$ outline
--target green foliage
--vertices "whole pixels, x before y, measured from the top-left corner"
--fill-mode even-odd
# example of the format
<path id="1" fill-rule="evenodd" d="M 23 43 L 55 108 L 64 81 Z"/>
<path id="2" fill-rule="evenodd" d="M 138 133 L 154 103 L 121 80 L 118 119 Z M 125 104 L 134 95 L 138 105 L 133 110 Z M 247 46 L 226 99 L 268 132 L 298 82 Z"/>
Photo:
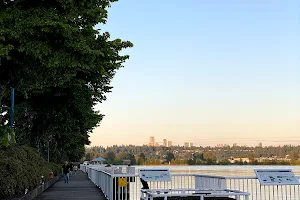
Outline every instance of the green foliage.
<path id="1" fill-rule="evenodd" d="M 224 159 L 220 161 L 219 164 L 222 165 L 230 165 L 231 164 L 229 160 L 228 159 Z"/>
<path id="2" fill-rule="evenodd" d="M 299 160 L 299 152 L 295 151 L 293 151 L 292 153 L 291 151 L 291 156 L 290 156 L 293 161 L 295 161 Z"/>
<path id="3" fill-rule="evenodd" d="M 0 126 L 0 147 L 7 147 L 9 145 L 8 134 L 9 131 L 7 126 Z"/>
<path id="4" fill-rule="evenodd" d="M 167 159 L 166 157 L 168 163 L 169 162 L 170 162 L 175 159 L 175 157 L 173 153 L 169 152 L 167 154 Z"/>
<path id="5" fill-rule="evenodd" d="M 123 153 L 121 154 L 120 154 L 119 158 L 123 163 L 123 160 L 129 160 L 130 161 L 130 165 L 136 165 L 137 164 L 136 159 L 134 155 L 130 153 Z"/>
<path id="6" fill-rule="evenodd" d="M 133 46 L 131 42 L 118 39 L 111 40 L 109 32 L 102 32 L 93 28 L 99 24 L 105 24 L 107 19 L 107 9 L 114 0 L 74 1 L 76 0 L 64 1 L 59 0 L 31 1 L 16 0 L 0 2 L 0 22 L 1 26 L 0 35 L 0 105 L 8 105 L 10 100 L 9 89 L 14 86 L 16 97 L 16 106 L 21 106 L 27 108 L 16 112 L 15 124 L 16 134 L 16 141 L 21 144 L 27 144 L 37 149 L 46 157 L 50 152 L 50 161 L 59 162 L 63 160 L 78 161 L 83 157 L 85 150 L 83 146 L 89 144 L 89 133 L 102 121 L 103 115 L 93 109 L 96 104 L 106 100 L 105 94 L 111 91 L 110 83 L 116 72 L 130 56 L 119 54 L 124 49 Z"/>
<path id="7" fill-rule="evenodd" d="M 91 160 L 91 156 L 90 153 L 87 153 L 85 157 L 86 162 L 87 161 L 90 161 Z"/>
<path id="8" fill-rule="evenodd" d="M 140 153 L 138 157 L 137 164 L 139 165 L 143 165 L 145 162 L 146 158 L 144 153 Z"/>
<path id="9" fill-rule="evenodd" d="M 46 178 L 43 180 L 48 180 L 49 171 L 52 171 L 56 174 L 60 173 L 58 172 L 59 166 L 53 163 L 46 163 L 44 159 L 33 149 L 27 146 L 10 145 L 9 147 L 0 150 L 0 175 L 0 199 L 24 193 L 25 189 L 32 189 L 38 185 L 40 180 L 41 175 Z"/>
<path id="10" fill-rule="evenodd" d="M 187 161 L 188 166 L 189 165 L 194 165 L 195 164 L 194 160 L 190 159 Z"/>
<path id="11" fill-rule="evenodd" d="M 15 144 L 16 142 L 15 136 L 15 132 L 14 129 L 12 129 L 7 126 L 0 125 L 0 147 L 6 147 L 10 144 Z"/>
<path id="12" fill-rule="evenodd" d="M 115 161 L 115 157 L 116 159 L 115 153 L 111 151 L 110 151 L 106 153 L 105 158 L 108 164 L 113 164 Z"/>
<path id="13" fill-rule="evenodd" d="M 300 150 L 300 146 L 295 146 L 287 145 L 279 147 L 241 147 L 237 146 L 233 147 L 193 147 L 187 151 L 185 147 L 181 146 L 164 147 L 162 146 L 155 147 L 143 145 L 143 146 L 126 145 L 119 146 L 115 145 L 107 148 L 101 147 L 100 146 L 88 148 L 86 149 L 87 155 L 91 155 L 104 154 L 104 152 L 115 152 L 116 157 L 131 152 L 137 159 L 137 164 L 139 165 L 165 164 L 169 164 L 166 160 L 168 153 L 172 153 L 176 159 L 171 161 L 171 164 L 178 164 L 199 165 L 216 164 L 225 165 L 230 164 L 228 159 L 235 158 L 250 158 L 249 164 L 242 161 L 231 164 L 247 165 L 276 165 L 280 164 L 285 165 L 300 165 L 300 160 L 296 158 Z M 288 157 L 291 158 L 294 155 L 294 160 L 285 159 Z"/>

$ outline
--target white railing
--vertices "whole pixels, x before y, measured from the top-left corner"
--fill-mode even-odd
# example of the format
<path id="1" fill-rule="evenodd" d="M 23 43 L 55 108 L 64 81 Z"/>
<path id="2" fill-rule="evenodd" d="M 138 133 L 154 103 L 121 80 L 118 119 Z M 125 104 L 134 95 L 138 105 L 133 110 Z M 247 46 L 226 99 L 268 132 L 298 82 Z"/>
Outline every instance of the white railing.
<path id="1" fill-rule="evenodd" d="M 179 199 L 194 200 L 205 200 L 206 198 L 215 199 L 214 197 L 218 197 L 216 198 L 219 199 L 219 197 L 233 198 L 237 200 L 243 199 L 248 200 L 249 200 L 249 193 L 234 190 L 220 189 L 167 189 L 160 189 L 159 192 L 156 190 L 150 189 L 146 189 L 148 190 L 142 190 L 142 195 L 141 200 L 150 200 L 154 199 L 158 197 L 161 199 L 167 200 L 172 197 L 178 199 L 179 196 L 181 198 Z"/>
<path id="2" fill-rule="evenodd" d="M 257 177 L 231 177 L 217 176 L 193 174 L 171 174 L 171 181 L 167 182 L 148 182 L 149 187 L 151 190 L 156 189 L 192 190 L 199 190 L 207 188 L 216 189 L 227 189 L 246 192 L 250 193 L 249 200 L 300 200 L 300 186 L 296 185 L 278 186 L 264 186 L 260 185 Z M 125 166 L 116 166 L 108 167 L 96 165 L 81 165 L 81 170 L 87 173 L 92 182 L 101 189 L 107 199 L 112 200 L 140 200 L 142 184 L 138 176 L 135 172 L 134 168 Z M 121 179 L 126 179 L 127 184 L 124 187 L 119 185 Z M 244 197 L 239 198 L 242 200 L 247 199 Z"/>
<path id="3" fill-rule="evenodd" d="M 250 177 L 246 176 L 248 177 L 225 177 L 226 181 L 227 188 L 244 191 L 250 193 L 250 200 L 300 200 L 300 185 L 260 185 L 259 181 L 258 181 L 257 177 Z M 300 177 L 300 176 L 296 176 L 299 181 Z"/>

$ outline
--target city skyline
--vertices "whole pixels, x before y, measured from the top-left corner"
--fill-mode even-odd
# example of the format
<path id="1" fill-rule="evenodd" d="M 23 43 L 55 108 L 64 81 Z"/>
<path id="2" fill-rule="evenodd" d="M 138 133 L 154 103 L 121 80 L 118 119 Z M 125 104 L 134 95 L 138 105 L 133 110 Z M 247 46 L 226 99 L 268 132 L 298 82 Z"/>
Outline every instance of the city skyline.
<path id="1" fill-rule="evenodd" d="M 300 145 L 300 137 L 296 138 L 298 140 L 295 140 L 295 138 L 288 140 L 286 140 L 282 142 L 282 140 L 264 140 L 266 143 L 261 142 L 261 140 L 256 140 L 254 139 L 250 141 L 252 142 L 238 142 L 240 143 L 235 142 L 229 143 L 231 142 L 225 142 L 223 141 L 235 139 L 233 138 L 220 138 L 223 142 L 223 143 L 219 141 L 219 140 L 211 144 L 202 143 L 193 142 L 184 140 L 177 143 L 173 143 L 173 141 L 168 140 L 162 137 L 159 137 L 158 139 L 154 136 L 149 136 L 148 139 L 148 143 L 146 138 L 145 137 L 145 141 L 141 143 L 137 143 L 121 144 L 119 145 L 127 145 L 144 146 L 142 145 L 151 146 L 162 146 L 169 147 L 168 143 L 172 144 L 169 146 L 176 146 L 197 147 L 209 147 L 207 146 L 216 147 L 224 147 L 228 146 L 233 147 L 239 146 L 254 147 L 259 147 L 276 146 L 276 147 L 280 146 L 289 145 L 296 146 Z M 91 147 L 94 146 L 104 146 L 102 145 L 86 145 Z M 114 145 L 107 145 L 109 147 Z M 118 144 L 113 144 L 116 145 Z"/>
<path id="2" fill-rule="evenodd" d="M 300 23 L 298 13 L 300 2 L 295 0 L 279 1 L 218 1 L 203 2 L 194 0 L 182 5 L 170 0 L 142 2 L 135 0 L 114 2 L 109 12 L 107 25 L 98 28 L 109 31 L 113 39 L 118 37 L 132 41 L 135 46 L 123 52 L 131 56 L 125 67 L 118 71 L 112 82 L 113 88 L 106 101 L 95 108 L 105 115 L 100 125 L 91 134 L 91 145 L 135 144 L 145 144 L 149 135 L 156 135 L 161 138 L 170 138 L 174 144 L 182 144 L 186 140 L 198 145 L 216 145 L 220 143 L 254 145 L 261 142 L 265 145 L 300 144 L 300 75 Z"/>
<path id="3" fill-rule="evenodd" d="M 162 142 L 158 142 L 158 140 L 156 140 L 154 136 L 150 136 L 148 145 L 151 146 L 163 146 L 168 147 L 172 146 L 172 141 L 168 140 L 164 138 L 163 140 L 162 138 Z"/>

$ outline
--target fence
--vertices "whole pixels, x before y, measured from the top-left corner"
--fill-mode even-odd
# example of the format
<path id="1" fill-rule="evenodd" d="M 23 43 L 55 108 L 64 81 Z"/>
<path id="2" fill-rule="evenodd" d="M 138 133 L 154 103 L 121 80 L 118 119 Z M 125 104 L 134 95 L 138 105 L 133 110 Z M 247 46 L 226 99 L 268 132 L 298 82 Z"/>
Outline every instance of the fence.
<path id="1" fill-rule="evenodd" d="M 217 176 L 193 174 L 171 174 L 171 181 L 167 182 L 148 182 L 150 189 L 168 189 L 185 190 L 187 191 L 191 189 L 195 190 L 200 189 L 205 189 L 209 188 L 214 189 L 227 189 L 241 191 L 250 193 L 249 200 L 300 200 L 300 185 L 266 186 L 261 185 L 256 177 L 231 177 Z M 105 167 L 104 165 L 81 165 L 81 170 L 87 173 L 92 182 L 100 188 L 108 200 L 139 200 L 141 196 L 142 183 L 135 172 L 134 167 L 120 166 Z M 247 199 L 244 197 L 239 198 L 242 200 Z"/>

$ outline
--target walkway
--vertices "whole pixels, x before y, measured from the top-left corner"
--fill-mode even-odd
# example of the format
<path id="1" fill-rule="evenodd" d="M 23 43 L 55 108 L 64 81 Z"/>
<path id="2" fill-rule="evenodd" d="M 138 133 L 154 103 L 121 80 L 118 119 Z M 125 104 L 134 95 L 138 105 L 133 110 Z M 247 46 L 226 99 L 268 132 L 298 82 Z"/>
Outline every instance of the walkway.
<path id="1" fill-rule="evenodd" d="M 78 171 L 76 176 L 74 175 L 70 177 L 69 183 L 64 183 L 64 179 L 61 179 L 55 183 L 49 188 L 45 191 L 39 196 L 34 199 L 38 200 L 61 200 L 59 199 L 66 200 L 82 200 L 86 199 L 93 200 L 106 200 L 106 199 L 100 189 L 95 186 L 88 178 L 87 175 L 80 171 Z"/>

